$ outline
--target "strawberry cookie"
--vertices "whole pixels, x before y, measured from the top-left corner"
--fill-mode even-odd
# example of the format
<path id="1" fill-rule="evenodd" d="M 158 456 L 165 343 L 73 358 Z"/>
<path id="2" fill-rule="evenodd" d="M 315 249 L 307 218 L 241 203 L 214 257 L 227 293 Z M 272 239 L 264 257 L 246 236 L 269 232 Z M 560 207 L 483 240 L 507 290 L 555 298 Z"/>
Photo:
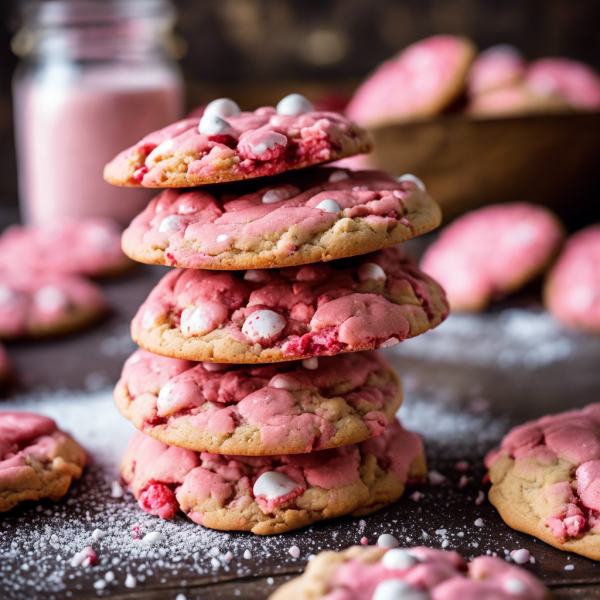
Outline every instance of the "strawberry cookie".
<path id="1" fill-rule="evenodd" d="M 55 502 L 65 495 L 73 479 L 79 479 L 86 461 L 85 451 L 67 434 L 57 429 L 56 422 L 46 417 L 26 412 L 0 412 L 0 512 L 8 511 L 23 501 L 49 498 Z"/>
<path id="2" fill-rule="evenodd" d="M 372 150 L 372 139 L 366 131 L 338 113 L 315 111 L 308 100 L 299 94 L 291 94 L 280 101 L 276 107 L 262 107 L 253 112 L 242 112 L 236 103 L 226 98 L 215 100 L 206 107 L 201 118 L 188 118 L 148 135 L 135 145 L 119 154 L 105 167 L 104 176 L 109 183 L 124 186 L 165 187 L 188 187 L 275 175 L 283 172 L 325 163 L 356 154 L 367 153 Z"/>
<path id="3" fill-rule="evenodd" d="M 499 449 L 488 454 L 486 461 L 492 486 L 488 497 L 507 524 L 514 529 L 530 534 L 559 549 L 571 551 L 596 560 L 600 559 L 600 427 L 600 402 L 584 408 L 542 418 L 515 428 L 504 438 Z"/>
<path id="4" fill-rule="evenodd" d="M 356 91 L 346 110 L 347 115 L 362 125 L 370 127 L 395 123 L 410 119 L 430 117 L 440 113 L 456 100 L 464 90 L 470 67 L 476 55 L 476 49 L 468 39 L 449 35 L 438 35 L 418 42 L 408 47 L 397 56 L 383 63 Z"/>
<path id="5" fill-rule="evenodd" d="M 139 432 L 132 439 L 121 465 L 122 477 L 144 511 L 162 518 L 174 518 L 180 510 L 196 523 L 212 529 L 250 531 L 260 535 L 281 533 L 344 515 L 363 516 L 399 500 L 407 484 L 425 481 L 426 467 L 422 442 L 418 435 L 404 430 L 398 421 L 394 421 L 382 436 L 357 444 L 305 454 L 284 455 L 265 457 L 248 457 L 201 453 L 166 445 Z"/>
<path id="6" fill-rule="evenodd" d="M 119 409 L 138 429 L 164 443 L 200 452 L 243 455 L 266 455 L 303 453 L 357 443 L 382 434 L 402 403 L 402 389 L 397 375 L 384 358 L 374 351 L 262 366 L 238 366 L 210 363 L 199 363 L 163 357 L 138 349 L 125 364 L 122 376 L 115 389 L 115 401 Z"/>
<path id="7" fill-rule="evenodd" d="M 83 328 L 96 321 L 108 311 L 108 304 L 99 287 L 85 279 L 72 276 L 4 270 L 0 269 L 0 339 L 13 339 L 27 337 L 43 337 L 67 333 Z"/>
<path id="8" fill-rule="evenodd" d="M 569 238 L 562 253 L 546 280 L 544 292 L 545 305 L 555 318 L 566 324 L 595 333 L 600 333 L 600 281 L 598 277 L 600 270 L 600 225 L 593 225 L 582 230 Z"/>
<path id="9" fill-rule="evenodd" d="M 513 46 L 506 44 L 492 46 L 479 54 L 473 64 L 468 75 L 467 87 L 469 95 L 473 96 L 501 88 L 512 86 L 523 81 L 526 73 L 526 61 L 519 51 Z"/>
<path id="10" fill-rule="evenodd" d="M 221 272 L 187 269 L 172 270 L 165 276 L 142 305 L 132 323 L 132 337 L 141 347 L 158 354 L 191 360 L 230 363 L 260 363 L 299 359 L 392 346 L 409 337 L 414 337 L 440 324 L 448 314 L 447 302 L 440 286 L 418 269 L 412 258 L 398 246 L 355 259 L 283 269 L 252 270 L 244 272 Z"/>
<path id="11" fill-rule="evenodd" d="M 576 110 L 600 110 L 600 75 L 591 67 L 577 61 L 561 58 L 545 58 L 534 62 L 527 71 L 526 80 L 528 87 L 541 96 L 558 96 L 562 98 Z"/>
<path id="12" fill-rule="evenodd" d="M 285 584 L 270 596 L 269 600 L 385 600 L 550 600 L 552 596 L 547 588 L 535 577 L 527 571 L 496 557 L 480 556 L 467 563 L 458 553 L 422 547 L 404 548 L 359 547 L 355 546 L 341 552 L 327 551 L 321 553 L 309 563 L 303 575 Z"/>
<path id="13" fill-rule="evenodd" d="M 142 213 L 135 218 L 123 236 L 123 248 L 127 255 L 140 262 L 188 268 L 234 270 L 293 266 L 364 254 L 405 241 L 436 228 L 441 220 L 441 210 L 425 192 L 424 184 L 415 177 L 406 175 L 399 179 L 382 172 L 320 168 L 282 178 L 265 186 L 265 181 L 245 183 L 242 195 L 227 193 L 227 188 L 187 191 L 167 190 L 154 199 Z"/>
<path id="14" fill-rule="evenodd" d="M 544 207 L 525 203 L 515 203 L 488 206 L 471 212 L 456 220 L 442 231 L 438 241 L 433 243 L 426 252 L 421 263 L 423 270 L 438 280 L 445 290 L 452 309 L 458 311 L 481 311 L 493 300 L 501 298 L 520 288 L 540 275 L 552 262 L 559 250 L 564 238 L 563 227 L 554 214 Z"/>
<path id="15" fill-rule="evenodd" d="M 107 219 L 89 218 L 68 220 L 41 226 L 10 226 L 0 237 L 0 268 L 22 268 L 35 272 L 98 277 L 119 275 L 130 269 L 134 265 L 121 251 L 121 230 L 117 223 Z"/>

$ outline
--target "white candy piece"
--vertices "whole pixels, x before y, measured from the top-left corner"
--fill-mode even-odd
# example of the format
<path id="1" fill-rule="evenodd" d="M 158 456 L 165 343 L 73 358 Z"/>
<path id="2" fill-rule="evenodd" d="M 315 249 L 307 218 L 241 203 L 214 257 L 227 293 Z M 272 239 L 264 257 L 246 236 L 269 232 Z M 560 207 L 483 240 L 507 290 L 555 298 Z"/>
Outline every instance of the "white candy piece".
<path id="1" fill-rule="evenodd" d="M 392 347 L 400 343 L 399 339 L 395 337 L 390 337 L 389 339 L 384 341 L 380 346 L 380 348 L 387 348 Z"/>
<path id="2" fill-rule="evenodd" d="M 277 188 L 266 191 L 262 198 L 262 204 L 269 204 L 286 200 L 290 198 L 290 190 L 283 188 Z"/>
<path id="3" fill-rule="evenodd" d="M 254 155 L 259 156 L 266 152 L 268 150 L 272 150 L 276 145 L 287 146 L 288 141 L 286 136 L 280 133 L 270 131 L 265 133 L 265 134 L 261 141 L 251 146 L 251 151 Z"/>
<path id="4" fill-rule="evenodd" d="M 230 117 L 238 117 L 241 113 L 241 109 L 234 101 L 228 98 L 221 98 L 210 102 L 206 107 L 203 116 L 210 115 L 219 117 L 223 119 L 226 119 Z"/>
<path id="5" fill-rule="evenodd" d="M 281 315 L 273 311 L 267 310 L 258 310 L 247 317 L 242 328 L 242 332 L 253 342 L 258 342 L 261 340 L 269 340 L 276 339 L 284 329 L 286 325 L 286 319 Z"/>
<path id="6" fill-rule="evenodd" d="M 55 286 L 49 285 L 41 288 L 35 295 L 34 301 L 37 308 L 42 311 L 47 312 L 55 312 L 63 309 L 67 307 L 69 303 L 68 297 L 66 295 L 61 289 Z"/>
<path id="7" fill-rule="evenodd" d="M 158 532 L 154 531 L 156 532 L 150 532 L 144 536 L 143 541 L 145 543 L 152 545 L 156 543 L 162 542 L 166 539 L 164 535 L 162 533 Z"/>
<path id="8" fill-rule="evenodd" d="M 407 549 L 393 548 L 385 553 L 382 559 L 382 564 L 386 569 L 395 570 L 405 570 L 410 568 L 420 561 Z"/>
<path id="9" fill-rule="evenodd" d="M 182 220 L 180 216 L 172 214 L 166 217 L 161 221 L 158 231 L 161 233 L 165 233 L 172 232 L 178 230 L 181 224 Z"/>
<path id="10" fill-rule="evenodd" d="M 372 600 L 428 600 L 432 597 L 426 592 L 421 591 L 415 588 L 406 582 L 398 579 L 392 579 L 380 583 L 376 589 L 372 597 Z"/>
<path id="11" fill-rule="evenodd" d="M 318 368 L 318 358 L 316 357 L 310 357 L 312 358 L 304 359 L 302 362 L 303 367 L 306 369 L 310 370 L 314 370 Z"/>
<path id="12" fill-rule="evenodd" d="M 198 129 L 200 134 L 207 135 L 216 135 L 226 133 L 232 133 L 233 131 L 229 123 L 225 120 L 218 116 L 209 114 L 209 115 L 204 114 L 200 121 Z"/>
<path id="13" fill-rule="evenodd" d="M 92 534 L 92 536 L 95 540 L 99 540 L 104 538 L 107 534 L 103 531 L 99 529 L 95 529 Z"/>
<path id="14" fill-rule="evenodd" d="M 516 578 L 512 577 L 506 580 L 504 584 L 504 588 L 508 593 L 515 594 L 523 594 L 526 590 L 526 585 L 520 580 Z"/>
<path id="15" fill-rule="evenodd" d="M 174 141 L 169 139 L 164 141 L 155 148 L 150 153 L 146 159 L 145 164 L 147 167 L 151 168 L 156 165 L 158 159 L 173 151 Z"/>
<path id="16" fill-rule="evenodd" d="M 337 170 L 333 172 L 332 172 L 328 180 L 330 182 L 337 182 L 342 181 L 349 178 L 349 174 L 345 171 L 341 170 Z"/>
<path id="17" fill-rule="evenodd" d="M 398 178 L 398 182 L 401 183 L 407 181 L 414 183 L 421 192 L 425 192 L 426 188 L 422 180 L 414 175 L 410 174 L 405 174 Z"/>
<path id="18" fill-rule="evenodd" d="M 296 116 L 313 111 L 313 107 L 308 99 L 300 94 L 292 93 L 278 102 L 276 109 L 278 114 Z"/>
<path id="19" fill-rule="evenodd" d="M 215 324 L 213 310 L 210 305 L 201 305 L 197 306 L 191 306 L 186 308 L 182 311 L 180 329 L 185 336 L 204 335 L 215 329 L 214 324 Z"/>
<path id="20" fill-rule="evenodd" d="M 262 474 L 256 481 L 253 488 L 254 497 L 263 496 L 268 500 L 285 496 L 298 487 L 298 483 L 283 473 L 275 471 L 269 471 Z"/>
<path id="21" fill-rule="evenodd" d="M 398 548 L 399 544 L 398 540 L 390 534 L 383 534 L 378 537 L 377 545 L 382 547 L 389 548 Z"/>
<path id="22" fill-rule="evenodd" d="M 263 275 L 260 270 L 251 269 L 246 271 L 244 275 L 244 280 L 254 282 L 258 282 L 256 283 L 263 281 Z"/>
<path id="23" fill-rule="evenodd" d="M 382 281 L 386 281 L 387 277 L 383 269 L 378 265 L 374 263 L 365 263 L 359 267 L 358 272 L 358 277 L 361 282 L 369 280 Z"/>
<path id="24" fill-rule="evenodd" d="M 332 199 L 325 199 L 319 203 L 316 207 L 317 208 L 326 212 L 338 214 L 342 210 L 338 203 Z"/>

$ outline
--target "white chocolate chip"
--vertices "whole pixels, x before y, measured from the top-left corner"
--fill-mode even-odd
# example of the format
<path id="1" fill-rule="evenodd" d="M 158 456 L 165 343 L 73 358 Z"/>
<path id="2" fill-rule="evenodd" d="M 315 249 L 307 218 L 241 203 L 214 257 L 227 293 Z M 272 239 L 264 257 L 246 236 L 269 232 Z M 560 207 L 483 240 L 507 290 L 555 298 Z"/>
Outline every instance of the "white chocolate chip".
<path id="1" fill-rule="evenodd" d="M 172 412 L 172 409 L 175 402 L 172 394 L 173 388 L 176 384 L 176 382 L 172 380 L 168 382 L 161 388 L 156 402 L 157 414 L 161 416 L 165 416 Z"/>
<path id="2" fill-rule="evenodd" d="M 268 150 L 272 150 L 277 144 L 284 147 L 287 146 L 288 141 L 286 136 L 280 133 L 269 131 L 264 133 L 264 135 L 260 141 L 251 146 L 251 151 L 254 155 L 259 156 L 263 154 Z"/>
<path id="3" fill-rule="evenodd" d="M 267 471 L 261 475 L 256 481 L 253 487 L 253 493 L 255 497 L 263 496 L 268 500 L 282 497 L 287 495 L 298 487 L 298 483 L 283 473 L 275 471 Z"/>
<path id="4" fill-rule="evenodd" d="M 328 180 L 330 182 L 339 182 L 349 178 L 349 174 L 346 171 L 342 170 L 337 170 L 333 172 L 332 172 Z"/>
<path id="5" fill-rule="evenodd" d="M 526 590 L 526 585 L 519 579 L 512 577 L 506 580 L 504 584 L 504 588 L 508 593 L 517 595 L 518 594 L 523 594 Z"/>
<path id="6" fill-rule="evenodd" d="M 262 198 L 262 204 L 269 204 L 286 200 L 290 198 L 290 190 L 283 188 L 275 188 L 269 190 L 265 192 Z"/>
<path id="7" fill-rule="evenodd" d="M 407 549 L 393 548 L 386 552 L 382 559 L 382 564 L 386 569 L 395 570 L 405 570 L 410 568 L 420 561 Z"/>
<path id="8" fill-rule="evenodd" d="M 166 155 L 172 152 L 174 145 L 174 141 L 170 139 L 164 141 L 155 148 L 149 154 L 146 159 L 145 164 L 148 168 L 152 168 L 157 164 L 158 160 L 163 158 Z"/>
<path id="9" fill-rule="evenodd" d="M 317 208 L 326 212 L 333 213 L 339 213 L 342 209 L 336 201 L 332 199 L 325 199 L 319 203 L 316 207 Z"/>
<path id="10" fill-rule="evenodd" d="M 306 97 L 296 93 L 292 93 L 280 100 L 276 108 L 278 114 L 296 116 L 308 113 L 313 111 L 313 106 Z"/>
<path id="11" fill-rule="evenodd" d="M 144 536 L 143 541 L 143 542 L 151 545 L 165 541 L 165 537 L 162 533 L 158 532 L 154 531 L 156 532 L 150 532 Z"/>
<path id="12" fill-rule="evenodd" d="M 125 587 L 126 587 L 131 589 L 136 587 L 137 583 L 137 581 L 135 577 L 130 573 L 128 573 L 125 582 Z"/>
<path id="13" fill-rule="evenodd" d="M 422 180 L 414 175 L 410 174 L 405 174 L 398 178 L 398 183 L 406 182 L 406 181 L 414 183 L 421 192 L 425 192 L 426 188 Z"/>
<path id="14" fill-rule="evenodd" d="M 99 529 L 95 529 L 92 534 L 92 536 L 95 540 L 99 540 L 104 538 L 107 534 L 103 531 Z"/>
<path id="15" fill-rule="evenodd" d="M 59 288 L 50 284 L 39 289 L 35 295 L 34 301 L 37 308 L 41 311 L 50 313 L 59 311 L 64 309 L 68 306 L 69 302 L 67 295 Z"/>
<path id="16" fill-rule="evenodd" d="M 111 497 L 114 498 L 122 498 L 124 494 L 124 490 L 119 482 L 115 480 L 111 484 Z"/>
<path id="17" fill-rule="evenodd" d="M 316 357 L 310 357 L 312 358 L 304 359 L 302 362 L 303 367 L 306 369 L 310 370 L 314 370 L 318 368 L 318 358 Z"/>
<path id="18" fill-rule="evenodd" d="M 382 267 L 374 263 L 369 262 L 361 265 L 358 270 L 358 277 L 361 282 L 369 280 L 382 281 L 386 281 L 387 277 L 385 272 Z"/>
<path id="19" fill-rule="evenodd" d="M 298 389 L 299 385 L 298 381 L 294 379 L 288 375 L 284 374 L 279 374 L 274 376 L 270 382 L 268 387 L 272 387 L 278 389 L 283 389 L 291 391 Z"/>
<path id="20" fill-rule="evenodd" d="M 161 233 L 166 233 L 175 231 L 179 229 L 181 225 L 183 219 L 179 216 L 174 214 L 166 217 L 161 221 L 158 231 Z"/>
<path id="21" fill-rule="evenodd" d="M 226 119 L 230 117 L 236 117 L 241 115 L 241 109 L 234 101 L 228 98 L 221 98 L 211 101 L 205 108 L 203 116 L 210 115 L 217 116 L 223 119 Z"/>
<path id="22" fill-rule="evenodd" d="M 209 114 L 205 114 L 200 121 L 198 129 L 200 134 L 207 135 L 215 135 L 229 133 L 234 133 L 229 123 L 225 120 L 218 116 Z"/>
<path id="23" fill-rule="evenodd" d="M 229 366 L 228 364 L 208 362 L 203 362 L 201 363 L 204 369 L 210 372 L 215 372 L 228 370 Z"/>
<path id="24" fill-rule="evenodd" d="M 192 336 L 202 336 L 214 330 L 216 322 L 213 305 L 209 303 L 196 306 L 189 306 L 182 311 L 181 317 L 180 328 L 183 335 L 187 337 Z"/>
<path id="25" fill-rule="evenodd" d="M 300 550 L 297 546 L 293 545 L 295 546 L 291 546 L 288 551 L 290 555 L 294 558 L 299 558 L 300 554 Z"/>
<path id="26" fill-rule="evenodd" d="M 378 537 L 377 545 L 388 548 L 398 548 L 399 544 L 398 540 L 390 534 L 383 534 Z"/>
<path id="27" fill-rule="evenodd" d="M 242 328 L 242 332 L 253 342 L 258 342 L 261 340 L 272 340 L 277 338 L 285 328 L 286 324 L 286 320 L 282 315 L 270 310 L 258 310 L 249 315 L 246 319 Z"/>
<path id="28" fill-rule="evenodd" d="M 398 579 L 389 579 L 379 584 L 373 593 L 372 600 L 428 600 L 432 597 L 428 593 L 417 589 L 405 581 Z"/>
<path id="29" fill-rule="evenodd" d="M 381 343 L 379 347 L 382 348 L 388 348 L 396 345 L 401 342 L 398 338 L 394 337 L 390 337 L 390 338 Z"/>
<path id="30" fill-rule="evenodd" d="M 262 271 L 258 270 L 251 269 L 246 271 L 244 275 L 244 280 L 254 282 L 258 282 L 256 283 L 263 281 L 263 276 Z"/>
<path id="31" fill-rule="evenodd" d="M 219 244 L 228 240 L 228 236 L 224 234 L 220 234 L 222 235 L 217 236 L 216 240 Z"/>

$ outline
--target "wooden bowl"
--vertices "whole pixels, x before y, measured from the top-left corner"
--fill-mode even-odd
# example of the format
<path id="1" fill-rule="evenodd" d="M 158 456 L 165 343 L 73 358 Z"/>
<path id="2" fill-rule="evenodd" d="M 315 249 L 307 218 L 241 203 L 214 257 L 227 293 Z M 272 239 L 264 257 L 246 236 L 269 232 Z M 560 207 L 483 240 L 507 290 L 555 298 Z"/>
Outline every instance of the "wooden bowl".
<path id="1" fill-rule="evenodd" d="M 413 173 L 424 181 L 430 194 L 443 208 L 445 221 L 468 210 L 492 203 L 523 200 L 546 204 L 568 219 L 585 213 L 584 223 L 600 217 L 600 112 L 584 113 L 542 114 L 483 119 L 460 115 L 444 115 L 427 121 L 409 122 L 372 129 L 375 139 L 375 151 L 368 158 L 369 165 L 399 174 Z"/>

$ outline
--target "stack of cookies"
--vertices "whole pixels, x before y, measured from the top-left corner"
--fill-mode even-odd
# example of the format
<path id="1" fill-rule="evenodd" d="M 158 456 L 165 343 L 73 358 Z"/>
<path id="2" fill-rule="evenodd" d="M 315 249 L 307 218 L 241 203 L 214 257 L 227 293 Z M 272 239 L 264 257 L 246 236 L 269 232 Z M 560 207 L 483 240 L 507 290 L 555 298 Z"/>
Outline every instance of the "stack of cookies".
<path id="1" fill-rule="evenodd" d="M 137 262 L 175 266 L 153 290 L 133 320 L 132 335 L 141 348 L 128 359 L 114 395 L 119 410 L 139 428 L 122 462 L 122 476 L 145 512 L 169 519 L 181 511 L 198 524 L 217 529 L 278 533 L 347 514 L 366 515 L 399 499 L 408 483 L 422 481 L 426 473 L 422 441 L 416 434 L 406 431 L 395 417 L 402 401 L 401 381 L 377 348 L 392 346 L 437 326 L 447 316 L 448 306 L 441 286 L 421 272 L 397 244 L 437 227 L 441 212 L 415 176 L 394 177 L 378 171 L 356 171 L 319 165 L 372 150 L 370 134 L 338 114 L 314 111 L 307 99 L 294 93 L 273 106 L 245 113 L 230 99 L 219 99 L 207 105 L 201 118 L 189 118 L 151 134 L 116 157 L 105 169 L 105 179 L 116 185 L 165 188 L 131 224 L 123 236 L 123 250 Z"/>

